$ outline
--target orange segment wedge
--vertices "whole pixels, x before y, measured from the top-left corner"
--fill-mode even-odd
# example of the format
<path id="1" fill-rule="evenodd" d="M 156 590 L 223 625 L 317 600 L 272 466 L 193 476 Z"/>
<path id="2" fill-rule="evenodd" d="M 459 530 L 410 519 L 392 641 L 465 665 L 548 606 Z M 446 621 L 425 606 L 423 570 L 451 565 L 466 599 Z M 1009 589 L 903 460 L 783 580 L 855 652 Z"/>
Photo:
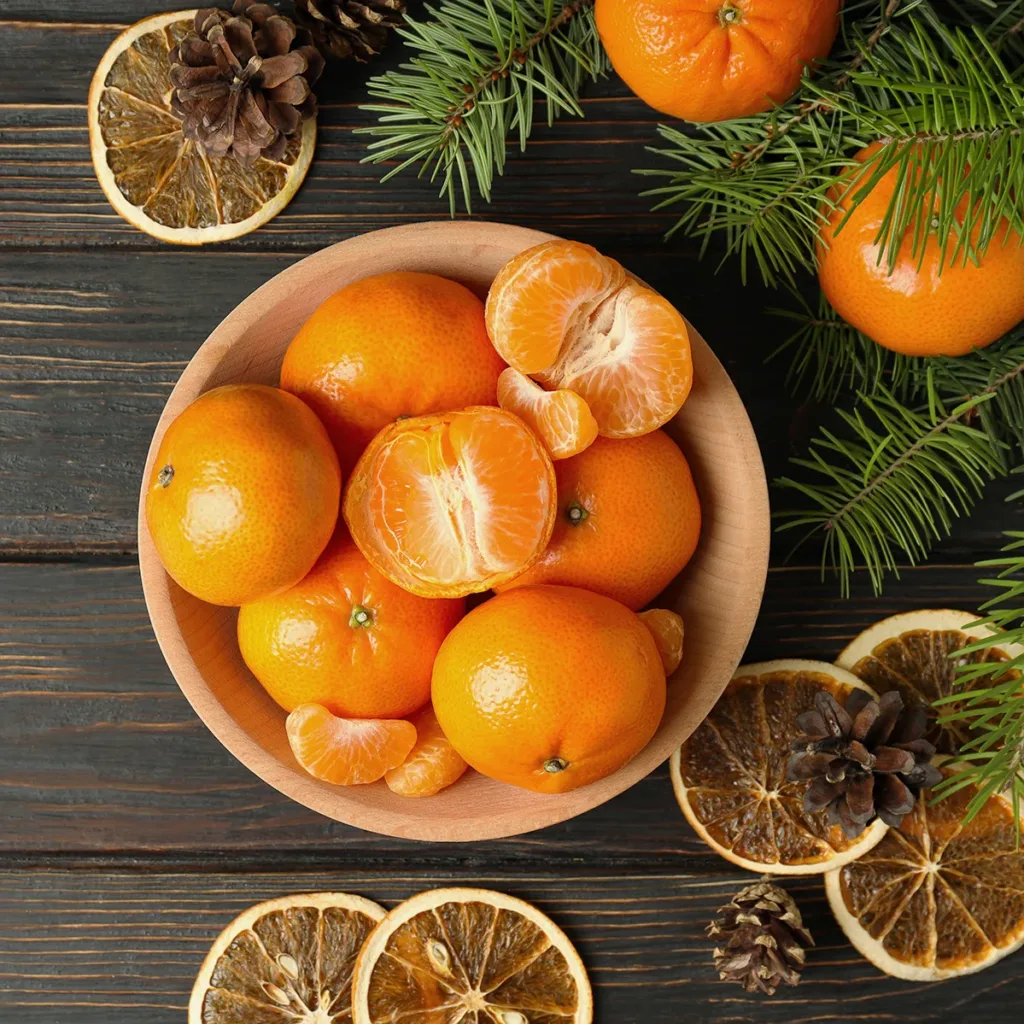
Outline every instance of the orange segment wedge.
<path id="1" fill-rule="evenodd" d="M 381 431 L 358 460 L 344 497 L 343 514 L 354 541 L 369 561 L 389 579 L 413 593 L 428 597 L 455 597 L 483 591 L 512 578 L 538 558 L 550 540 L 556 512 L 556 483 L 552 462 L 540 441 L 519 418 L 496 407 L 479 407 L 401 420 Z"/>
<path id="2" fill-rule="evenodd" d="M 509 367 L 502 372 L 498 379 L 497 396 L 500 407 L 516 414 L 541 438 L 553 460 L 565 459 L 583 452 L 598 437 L 598 425 L 585 400 L 573 391 L 563 389 L 550 392 L 516 369 Z"/>
<path id="3" fill-rule="evenodd" d="M 585 316 L 625 282 L 625 270 L 615 261 L 603 256 L 591 246 L 572 241 L 552 240 L 523 251 L 511 260 L 499 271 L 489 291 L 486 308 L 486 324 L 493 344 L 504 360 L 524 373 L 533 374 L 545 370 L 556 361 L 565 338 L 580 318 Z"/>
<path id="4" fill-rule="evenodd" d="M 372 783 L 382 778 L 387 771 L 397 767 L 406 759 L 417 740 L 416 728 L 410 723 L 402 720 L 347 719 L 337 718 L 319 704 L 303 704 L 290 713 L 286 723 L 288 739 L 295 758 L 304 769 L 316 778 L 338 785 L 351 785 Z"/>
<path id="5" fill-rule="evenodd" d="M 410 754 L 400 766 L 387 772 L 385 780 L 390 789 L 397 794 L 409 797 L 432 796 L 455 783 L 467 771 L 468 765 L 454 749 L 442 730 L 431 705 L 429 705 L 411 719 L 417 733 L 417 742 Z"/>
<path id="6" fill-rule="evenodd" d="M 640 436 L 662 426 L 677 413 L 691 390 L 693 374 L 688 326 L 678 311 L 665 299 L 588 246 L 568 241 L 551 241 L 521 253 L 500 271 L 490 289 L 486 310 L 487 328 L 495 348 L 510 366 L 537 379 L 548 390 L 570 389 L 586 400 L 603 436 L 617 438 Z"/>
<path id="7" fill-rule="evenodd" d="M 638 614 L 653 636 L 664 666 L 666 677 L 671 676 L 679 666 L 682 660 L 684 644 L 684 621 L 680 615 L 668 609 L 651 609 Z"/>

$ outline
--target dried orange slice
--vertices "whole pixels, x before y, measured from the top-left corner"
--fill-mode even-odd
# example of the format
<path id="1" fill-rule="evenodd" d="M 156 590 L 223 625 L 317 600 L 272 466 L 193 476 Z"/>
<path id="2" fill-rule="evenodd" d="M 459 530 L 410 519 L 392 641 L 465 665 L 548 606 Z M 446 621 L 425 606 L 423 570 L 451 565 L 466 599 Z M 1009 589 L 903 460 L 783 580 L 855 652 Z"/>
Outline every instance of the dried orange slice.
<path id="1" fill-rule="evenodd" d="M 556 512 L 556 483 L 553 465 L 539 438 L 517 417 L 496 407 L 478 406 L 454 412 L 403 419 L 382 430 L 368 446 L 353 471 L 343 500 L 343 514 L 355 543 L 375 568 L 401 587 L 425 597 L 457 597 L 486 590 L 520 573 L 541 555 L 550 540 Z"/>
<path id="2" fill-rule="evenodd" d="M 604 437 L 636 437 L 662 426 L 677 413 L 690 392 L 693 376 L 689 335 L 685 320 L 669 302 L 625 272 L 619 264 L 581 243 L 560 240 L 542 243 L 516 256 L 497 275 L 487 296 L 486 323 L 495 348 L 510 366 L 537 379 L 548 390 L 569 389 L 584 398 Z"/>
<path id="3" fill-rule="evenodd" d="M 395 1021 L 422 1024 L 589 1024 L 593 1019 L 592 992 L 584 965 L 568 938 L 549 918 L 527 903 L 501 893 L 481 889 L 457 888 L 424 892 L 393 909 L 368 938 L 359 955 L 353 981 L 352 1024 L 390 1024 Z"/>
<path id="4" fill-rule="evenodd" d="M 822 662 L 788 659 L 742 666 L 711 713 L 672 758 L 670 770 L 678 802 L 693 828 L 719 855 L 748 870 L 793 875 L 821 874 L 861 856 L 881 840 L 888 827 L 878 819 L 855 839 L 846 838 L 840 825 L 829 825 L 826 811 L 807 813 L 801 803 L 806 784 L 787 782 L 786 769 L 792 742 L 801 732 L 795 721 L 798 715 L 812 707 L 815 693 L 825 689 L 843 703 L 852 689 L 871 689 L 846 671 Z"/>
<path id="5" fill-rule="evenodd" d="M 320 704 L 302 704 L 288 715 L 286 726 L 289 743 L 296 759 L 303 768 L 316 778 L 338 785 L 368 784 L 381 779 L 387 771 L 397 767 L 406 759 L 416 742 L 416 729 L 411 723 L 401 720 L 337 718 Z"/>
<path id="6" fill-rule="evenodd" d="M 666 677 L 671 676 L 678 668 L 682 660 L 684 644 L 684 621 L 680 615 L 668 609 L 651 609 L 638 614 L 653 636 L 664 666 Z"/>
<path id="7" fill-rule="evenodd" d="M 410 720 L 417 731 L 417 743 L 401 765 L 387 772 L 385 778 L 388 787 L 397 794 L 410 797 L 432 796 L 455 783 L 468 770 L 468 765 L 454 749 L 442 730 L 432 706 L 428 705 Z"/>
<path id="8" fill-rule="evenodd" d="M 331 892 L 287 896 L 252 906 L 229 924 L 215 940 L 196 978 L 189 1003 L 188 1024 L 238 1024 L 242 1022 L 342 1022 L 351 1020 L 351 978 L 356 958 L 366 938 L 386 914 L 376 903 L 355 895 Z"/>
<path id="9" fill-rule="evenodd" d="M 954 686 L 954 679 L 963 664 L 1005 661 L 1024 653 L 1020 645 L 1006 644 L 988 646 L 983 650 L 956 656 L 966 645 L 997 635 L 988 627 L 967 625 L 979 619 L 976 613 L 946 609 L 924 609 L 885 618 L 860 634 L 840 653 L 836 663 L 871 686 L 879 695 L 894 689 L 899 691 L 907 707 L 924 706 L 933 720 L 939 717 L 933 701 L 959 693 L 969 692 L 970 687 Z M 927 738 L 944 754 L 955 753 L 970 737 L 969 727 L 962 721 L 941 724 L 935 723 Z M 961 706 L 958 700 L 943 706 L 943 712 L 952 712 Z"/>
<path id="10" fill-rule="evenodd" d="M 585 400 L 573 391 L 564 389 L 550 392 L 516 369 L 510 367 L 501 372 L 497 386 L 497 399 L 500 407 L 517 415 L 541 438 L 553 460 L 560 460 L 579 454 L 592 444 L 598 435 L 598 425 Z"/>
<path id="11" fill-rule="evenodd" d="M 101 59 L 90 85 L 88 112 L 91 155 L 98 180 L 113 208 L 132 225 L 163 241 L 195 246 L 239 237 L 267 222 L 288 204 L 305 177 L 314 153 L 317 123 L 310 118 L 290 141 L 281 160 L 257 159 L 251 167 L 244 167 L 232 157 L 212 158 L 182 134 L 182 122 L 171 110 L 170 54 L 191 27 L 197 10 L 187 10 L 151 16 L 129 27 L 116 38 Z"/>
<path id="12" fill-rule="evenodd" d="M 892 828 L 868 854 L 825 875 L 826 892 L 836 919 L 855 948 L 883 972 L 911 981 L 932 981 L 981 971 L 1024 945 L 1024 851 L 1017 847 L 1017 827 L 1011 802 L 1001 796 L 992 797 L 972 821 L 961 824 L 975 789 L 968 786 L 936 804 L 926 790 L 898 830 Z"/>

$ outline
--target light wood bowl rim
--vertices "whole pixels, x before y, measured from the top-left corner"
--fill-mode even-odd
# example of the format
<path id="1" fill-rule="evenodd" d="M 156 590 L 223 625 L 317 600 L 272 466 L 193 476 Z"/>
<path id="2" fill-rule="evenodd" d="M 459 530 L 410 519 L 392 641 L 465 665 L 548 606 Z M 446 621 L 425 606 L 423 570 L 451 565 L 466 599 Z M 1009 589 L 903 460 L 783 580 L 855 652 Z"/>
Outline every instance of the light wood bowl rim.
<path id="1" fill-rule="evenodd" d="M 359 789 L 382 790 L 380 807 L 355 798 L 350 790 L 320 782 L 268 752 L 215 696 L 190 655 L 171 601 L 171 583 L 159 560 L 145 521 L 145 489 L 161 439 L 169 423 L 205 390 L 212 368 L 218 366 L 226 351 L 244 338 L 245 330 L 318 273 L 326 273 L 333 265 L 359 263 L 371 253 L 429 242 L 440 251 L 453 246 L 507 246 L 509 255 L 555 236 L 528 228 L 482 221 L 430 221 L 377 230 L 331 245 L 286 268 L 250 294 L 219 324 L 195 354 L 174 387 L 154 431 L 142 480 L 138 522 L 140 569 L 145 600 L 158 644 L 180 689 L 209 730 L 242 763 L 264 781 L 299 804 L 335 820 L 379 834 L 430 841 L 468 841 L 500 838 L 539 829 L 573 818 L 622 793 L 666 761 L 712 708 L 739 664 L 756 621 L 766 581 L 770 535 L 768 488 L 758 444 L 745 408 L 723 366 L 691 325 L 697 379 L 716 390 L 717 411 L 743 469 L 744 510 L 742 556 L 735 559 L 743 582 L 730 602 L 730 622 L 723 625 L 720 651 L 716 647 L 713 677 L 696 681 L 671 721 L 668 713 L 656 737 L 630 764 L 603 781 L 556 797 L 541 796 L 482 779 L 482 813 L 470 819 L 461 818 L 455 827 L 441 815 L 424 814 L 421 809 L 439 798 L 413 801 L 395 797 L 380 783 Z M 504 800 L 487 799 L 501 790 Z M 714 510 L 705 507 L 705 524 Z M 509 791 L 516 797 L 504 808 Z"/>

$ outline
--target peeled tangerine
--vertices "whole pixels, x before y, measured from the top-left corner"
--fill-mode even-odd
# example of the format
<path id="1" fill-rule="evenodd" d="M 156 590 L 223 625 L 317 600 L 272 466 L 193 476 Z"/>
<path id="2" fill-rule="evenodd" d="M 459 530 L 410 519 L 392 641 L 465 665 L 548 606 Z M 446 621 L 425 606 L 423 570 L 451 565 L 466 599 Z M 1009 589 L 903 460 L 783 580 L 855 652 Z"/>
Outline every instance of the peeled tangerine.
<path id="1" fill-rule="evenodd" d="M 486 304 L 487 329 L 496 350 L 511 367 L 536 379 L 547 390 L 569 389 L 585 400 L 602 436 L 616 438 L 635 437 L 661 427 L 677 413 L 689 394 L 693 376 L 688 328 L 682 316 L 668 301 L 627 274 L 620 264 L 582 243 L 557 240 L 542 243 L 519 254 L 503 267 L 492 284 Z"/>
<path id="2" fill-rule="evenodd" d="M 471 407 L 460 411 L 403 419 L 382 430 L 366 449 L 354 470 L 343 501 L 343 514 L 355 544 L 381 573 L 410 592 L 426 597 L 457 597 L 486 590 L 517 575 L 541 555 L 552 535 L 556 506 L 556 483 L 552 462 L 537 436 L 517 417 L 496 407 Z"/>
<path id="3" fill-rule="evenodd" d="M 566 389 L 549 392 L 518 370 L 508 366 L 498 378 L 497 396 L 500 407 L 516 414 L 541 438 L 553 460 L 560 460 L 579 454 L 592 444 L 598 435 L 598 424 L 585 400 L 574 392 Z"/>

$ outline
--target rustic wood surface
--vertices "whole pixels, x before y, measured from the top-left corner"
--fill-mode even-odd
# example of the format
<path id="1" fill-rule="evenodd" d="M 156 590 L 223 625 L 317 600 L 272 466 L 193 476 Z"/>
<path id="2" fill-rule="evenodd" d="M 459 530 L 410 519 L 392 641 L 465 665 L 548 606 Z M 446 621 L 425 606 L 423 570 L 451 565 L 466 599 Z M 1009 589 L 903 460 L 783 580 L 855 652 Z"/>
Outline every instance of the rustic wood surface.
<path id="1" fill-rule="evenodd" d="M 388 904 L 424 888 L 454 882 L 487 885 L 538 901 L 576 940 L 596 982 L 598 1024 L 705 1022 L 1017 1021 L 1024 955 L 1012 957 L 983 974 L 940 985 L 917 986 L 888 979 L 861 960 L 835 928 L 816 879 L 788 881 L 819 941 L 803 985 L 768 1002 L 716 982 L 703 929 L 716 907 L 748 878 L 712 854 L 682 821 L 663 768 L 614 801 L 578 819 L 516 840 L 440 847 L 381 839 L 318 817 L 281 797 L 239 766 L 200 725 L 172 680 L 154 643 L 139 588 L 134 524 L 138 483 L 150 434 L 175 378 L 212 327 L 255 287 L 302 255 L 365 230 L 447 215 L 432 186 L 407 175 L 380 187 L 378 169 L 360 164 L 364 67 L 344 68 L 325 92 L 318 155 L 306 184 L 287 211 L 254 235 L 207 251 L 175 250 L 134 231 L 111 211 L 91 173 L 84 101 L 93 65 L 121 26 L 164 7 L 153 0 L 0 0 L 0 494 L 0 1021 L 23 1024 L 180 1023 L 194 973 L 213 934 L 248 903 L 287 892 L 343 887 Z M 784 325 L 762 313 L 779 299 L 722 271 L 683 240 L 661 243 L 671 216 L 651 213 L 632 169 L 649 164 L 657 117 L 612 80 L 588 89 L 585 119 L 539 129 L 526 154 L 515 154 L 491 204 L 476 214 L 575 236 L 616 256 L 681 306 L 724 361 L 748 405 L 772 475 L 806 435 L 806 419 L 785 396 L 782 365 L 763 361 L 784 336 Z M 777 544 L 763 610 L 748 657 L 831 657 L 860 629 L 885 614 L 927 606 L 975 607 L 982 596 L 971 562 L 995 551 L 1002 530 L 1021 527 L 1020 507 L 1002 503 L 1012 487 L 1004 482 L 923 568 L 909 569 L 878 599 L 861 586 L 847 603 L 819 579 L 811 551 L 786 563 L 786 544 Z"/>

